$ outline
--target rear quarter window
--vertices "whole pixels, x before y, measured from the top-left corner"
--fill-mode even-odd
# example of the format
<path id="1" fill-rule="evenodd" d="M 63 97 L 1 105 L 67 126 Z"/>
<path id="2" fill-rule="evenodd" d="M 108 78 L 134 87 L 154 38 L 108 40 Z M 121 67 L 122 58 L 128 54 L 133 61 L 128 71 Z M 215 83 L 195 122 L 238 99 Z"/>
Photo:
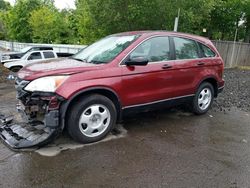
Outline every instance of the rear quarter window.
<path id="1" fill-rule="evenodd" d="M 203 57 L 215 57 L 216 55 L 216 53 L 208 47 L 206 45 L 199 43 L 201 49 L 203 54 Z"/>

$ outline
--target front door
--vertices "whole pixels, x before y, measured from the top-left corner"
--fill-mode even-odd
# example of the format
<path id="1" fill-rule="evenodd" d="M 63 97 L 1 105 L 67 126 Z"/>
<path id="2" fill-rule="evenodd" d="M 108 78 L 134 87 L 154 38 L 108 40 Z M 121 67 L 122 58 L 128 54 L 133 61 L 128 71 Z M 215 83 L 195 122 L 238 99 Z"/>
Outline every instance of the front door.
<path id="1" fill-rule="evenodd" d="M 165 36 L 160 36 L 156 37 L 150 38 L 143 42 L 132 51 L 125 60 L 131 59 L 136 57 L 140 57 L 147 58 L 149 61 L 148 65 L 144 66 L 126 66 L 123 61 L 122 68 L 122 77 L 123 97 L 122 101 L 125 108 L 127 107 L 138 106 L 152 103 L 163 100 L 169 98 L 173 96 L 173 91 L 175 86 L 173 81 L 174 77 L 174 61 L 172 61 L 172 56 L 171 49 L 169 41 L 169 37 Z"/>
<path id="2" fill-rule="evenodd" d="M 25 65 L 27 65 L 35 63 L 41 60 L 42 58 L 41 52 L 32 52 L 28 58 L 26 59 L 29 61 L 26 61 Z"/>

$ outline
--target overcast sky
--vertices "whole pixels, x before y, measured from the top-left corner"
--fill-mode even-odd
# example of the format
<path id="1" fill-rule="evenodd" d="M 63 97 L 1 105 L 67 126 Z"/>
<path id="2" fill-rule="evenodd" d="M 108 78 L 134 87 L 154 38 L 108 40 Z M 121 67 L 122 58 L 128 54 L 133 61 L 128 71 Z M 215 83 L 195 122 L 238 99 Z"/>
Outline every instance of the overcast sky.
<path id="1" fill-rule="evenodd" d="M 76 0 L 55 0 L 55 4 L 57 8 L 61 9 L 66 8 L 75 8 L 74 1 Z M 9 2 L 13 5 L 15 1 L 15 0 L 4 0 Z"/>

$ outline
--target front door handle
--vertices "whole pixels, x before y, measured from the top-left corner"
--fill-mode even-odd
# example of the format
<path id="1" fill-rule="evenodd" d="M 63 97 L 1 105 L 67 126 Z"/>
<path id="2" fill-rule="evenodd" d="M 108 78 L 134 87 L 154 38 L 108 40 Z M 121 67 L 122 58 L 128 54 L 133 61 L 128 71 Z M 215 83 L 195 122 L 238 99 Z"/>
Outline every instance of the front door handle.
<path id="1" fill-rule="evenodd" d="M 203 62 L 199 62 L 198 61 L 197 65 L 201 66 L 206 64 Z"/>
<path id="2" fill-rule="evenodd" d="M 162 67 L 162 69 L 167 69 L 172 68 L 172 66 L 168 64 L 164 64 Z"/>

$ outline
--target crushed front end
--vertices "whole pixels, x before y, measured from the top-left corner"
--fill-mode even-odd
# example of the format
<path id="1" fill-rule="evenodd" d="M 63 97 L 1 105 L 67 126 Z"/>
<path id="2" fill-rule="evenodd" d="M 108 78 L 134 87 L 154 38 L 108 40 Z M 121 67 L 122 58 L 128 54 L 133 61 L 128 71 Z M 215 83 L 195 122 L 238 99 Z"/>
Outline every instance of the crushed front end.
<path id="1" fill-rule="evenodd" d="M 17 104 L 17 109 L 22 115 L 23 122 L 19 122 L 11 121 L 11 117 L 0 116 L 0 136 L 5 143 L 13 149 L 20 149 L 34 147 L 38 147 L 47 144 L 53 140 L 61 131 L 59 119 L 59 108 L 61 103 L 64 99 L 54 93 L 44 92 L 30 92 L 23 90 L 29 83 L 29 81 L 22 80 L 17 77 L 15 85 L 17 92 L 17 99 L 19 100 L 19 104 Z"/>

